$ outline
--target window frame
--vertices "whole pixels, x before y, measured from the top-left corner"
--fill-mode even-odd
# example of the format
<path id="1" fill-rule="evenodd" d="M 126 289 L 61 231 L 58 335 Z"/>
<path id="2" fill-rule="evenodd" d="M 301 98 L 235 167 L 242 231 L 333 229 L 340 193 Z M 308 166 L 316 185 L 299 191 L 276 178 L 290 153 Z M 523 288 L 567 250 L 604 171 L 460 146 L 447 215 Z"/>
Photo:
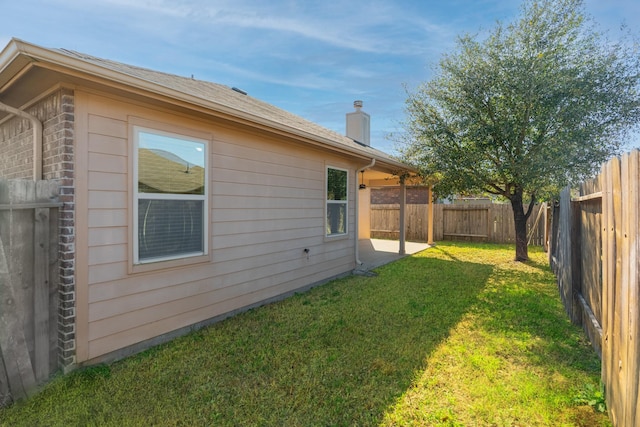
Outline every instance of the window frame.
<path id="1" fill-rule="evenodd" d="M 162 268 L 168 268 L 210 261 L 210 245 L 209 228 L 210 212 L 209 208 L 210 186 L 209 178 L 210 160 L 209 156 L 211 140 L 203 136 L 194 136 L 192 132 L 182 129 L 174 130 L 165 130 L 164 126 L 146 123 L 142 124 L 133 123 L 131 127 L 132 154 L 131 158 L 132 168 L 132 178 L 131 182 L 132 200 L 131 212 L 132 224 L 132 243 L 130 273 L 142 272 Z M 139 145 L 141 133 L 145 133 L 198 143 L 203 145 L 204 170 L 204 194 L 149 193 L 139 193 L 138 173 L 139 163 Z M 139 244 L 139 200 L 171 200 L 202 201 L 203 207 L 202 242 L 203 250 L 194 252 L 140 259 Z"/>
<path id="2" fill-rule="evenodd" d="M 349 233 L 349 189 L 349 169 L 338 167 L 327 164 L 325 167 L 325 187 L 324 196 L 325 200 L 324 207 L 324 221 L 325 239 L 339 239 L 348 237 Z M 345 180 L 346 178 L 345 186 L 346 196 L 345 200 L 328 200 L 329 184 L 329 169 L 345 172 Z M 329 206 L 330 204 L 337 205 L 345 205 L 345 233 L 328 234 L 327 231 L 329 229 L 328 218 Z"/>

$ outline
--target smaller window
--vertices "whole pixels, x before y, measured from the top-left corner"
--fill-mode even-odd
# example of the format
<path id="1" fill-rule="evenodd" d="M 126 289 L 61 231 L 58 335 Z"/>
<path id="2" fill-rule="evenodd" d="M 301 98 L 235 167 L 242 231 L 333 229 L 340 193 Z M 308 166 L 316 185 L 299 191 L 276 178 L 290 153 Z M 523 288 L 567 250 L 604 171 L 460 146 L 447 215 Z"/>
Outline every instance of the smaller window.
<path id="1" fill-rule="evenodd" d="M 334 236 L 347 234 L 348 212 L 348 174 L 346 170 L 327 167 L 327 188 L 326 211 L 326 236 Z"/>

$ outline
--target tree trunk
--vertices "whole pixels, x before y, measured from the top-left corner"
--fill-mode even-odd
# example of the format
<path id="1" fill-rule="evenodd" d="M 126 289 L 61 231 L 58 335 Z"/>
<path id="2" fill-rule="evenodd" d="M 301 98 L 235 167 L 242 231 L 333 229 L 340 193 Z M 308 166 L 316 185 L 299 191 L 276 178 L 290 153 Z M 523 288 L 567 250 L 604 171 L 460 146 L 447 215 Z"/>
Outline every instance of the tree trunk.
<path id="1" fill-rule="evenodd" d="M 515 261 L 528 261 L 527 228 L 527 223 L 528 215 L 525 213 L 523 203 L 521 191 L 516 191 L 516 193 L 511 196 L 510 200 L 514 217 L 516 244 L 516 250 Z"/>

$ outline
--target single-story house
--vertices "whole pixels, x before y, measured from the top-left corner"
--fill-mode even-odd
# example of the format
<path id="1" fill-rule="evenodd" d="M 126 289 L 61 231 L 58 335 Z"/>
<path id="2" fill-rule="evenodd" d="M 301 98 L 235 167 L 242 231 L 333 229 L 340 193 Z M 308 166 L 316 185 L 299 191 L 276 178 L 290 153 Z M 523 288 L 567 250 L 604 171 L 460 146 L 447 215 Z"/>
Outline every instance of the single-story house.
<path id="1" fill-rule="evenodd" d="M 369 117 L 358 102 L 347 116 L 347 137 L 254 98 L 236 88 L 133 66 L 63 49 L 51 49 L 14 39 L 0 52 L 0 177 L 60 181 L 59 292 L 58 341 L 63 366 L 95 363 L 122 357 L 198 326 L 353 271 L 359 265 L 358 238 L 367 238 L 367 191 L 358 190 L 361 185 L 398 185 L 398 177 L 415 172 L 411 167 L 369 146 Z"/>

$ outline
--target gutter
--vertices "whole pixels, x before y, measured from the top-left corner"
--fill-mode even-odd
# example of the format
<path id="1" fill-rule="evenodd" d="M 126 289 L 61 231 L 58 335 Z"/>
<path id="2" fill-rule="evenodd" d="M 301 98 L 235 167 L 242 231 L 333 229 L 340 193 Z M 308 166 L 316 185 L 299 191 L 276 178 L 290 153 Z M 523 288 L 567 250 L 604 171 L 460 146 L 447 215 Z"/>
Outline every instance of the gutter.
<path id="1" fill-rule="evenodd" d="M 33 136 L 33 180 L 37 181 L 42 179 L 42 158 L 43 136 L 43 128 L 42 124 L 38 118 L 28 113 L 0 102 L 0 110 L 20 117 L 28 120 L 32 122 Z"/>
<path id="2" fill-rule="evenodd" d="M 373 167 L 376 163 L 376 159 L 372 157 L 371 163 L 361 168 L 356 171 L 356 177 L 355 181 L 356 187 L 355 219 L 356 226 L 355 229 L 355 255 L 356 265 L 359 266 L 363 264 L 359 257 L 359 205 L 360 199 L 359 195 L 358 174 L 364 171 Z"/>

